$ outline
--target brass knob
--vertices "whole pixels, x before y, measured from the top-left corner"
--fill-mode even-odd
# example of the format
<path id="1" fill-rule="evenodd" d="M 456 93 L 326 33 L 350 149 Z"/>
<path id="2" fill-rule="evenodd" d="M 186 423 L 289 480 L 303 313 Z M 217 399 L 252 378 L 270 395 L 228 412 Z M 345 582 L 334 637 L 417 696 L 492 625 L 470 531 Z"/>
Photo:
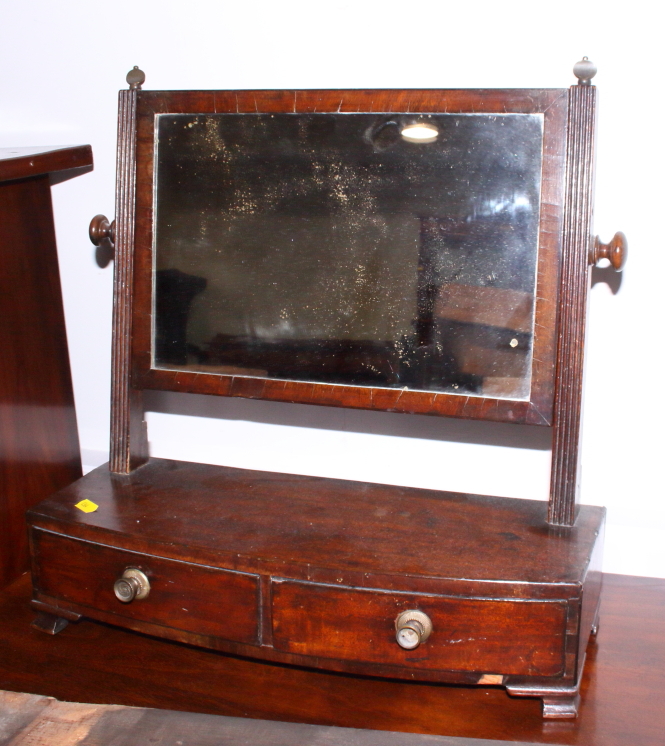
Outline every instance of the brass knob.
<path id="1" fill-rule="evenodd" d="M 147 576 L 141 570 L 134 568 L 127 568 L 121 577 L 116 580 L 114 584 L 114 592 L 118 600 L 124 603 L 129 603 L 135 599 L 139 600 L 144 599 L 149 595 L 150 589 L 150 584 Z"/>
<path id="2" fill-rule="evenodd" d="M 609 243 L 605 244 L 601 242 L 598 236 L 595 237 L 594 241 L 589 253 L 589 262 L 593 267 L 597 264 L 599 260 L 605 258 L 609 260 L 612 267 L 617 271 L 621 271 L 625 265 L 628 249 L 626 236 L 621 232 L 617 232 Z"/>
<path id="3" fill-rule="evenodd" d="M 115 221 L 109 222 L 106 216 L 99 214 L 92 219 L 89 228 L 89 236 L 93 245 L 101 247 L 104 246 L 114 250 L 115 238 Z"/>
<path id="4" fill-rule="evenodd" d="M 409 650 L 416 648 L 421 643 L 426 641 L 432 632 L 432 623 L 429 617 L 425 613 L 418 610 L 407 610 L 399 614 L 395 622 L 397 643 L 403 648 Z"/>

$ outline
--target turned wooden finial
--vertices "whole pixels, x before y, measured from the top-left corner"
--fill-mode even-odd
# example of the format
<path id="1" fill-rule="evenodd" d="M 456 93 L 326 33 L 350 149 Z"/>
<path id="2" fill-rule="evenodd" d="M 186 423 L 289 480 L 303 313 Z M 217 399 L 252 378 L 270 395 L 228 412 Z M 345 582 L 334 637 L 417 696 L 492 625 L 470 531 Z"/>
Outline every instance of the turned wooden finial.
<path id="1" fill-rule="evenodd" d="M 134 66 L 132 70 L 130 70 L 126 77 L 126 80 L 130 87 L 130 90 L 140 90 L 142 85 L 145 81 L 145 74 L 138 66 Z"/>
<path id="2" fill-rule="evenodd" d="M 622 232 L 617 232 L 609 243 L 605 244 L 601 242 L 598 236 L 595 237 L 594 242 L 589 255 L 589 262 L 593 267 L 597 264 L 599 260 L 604 258 L 609 260 L 612 267 L 617 271 L 621 271 L 625 265 L 627 254 L 627 240 L 625 236 Z"/>
<path id="3" fill-rule="evenodd" d="M 588 57 L 583 57 L 583 59 L 576 63 L 573 69 L 574 74 L 578 79 L 578 85 L 591 85 L 591 79 L 597 74 L 597 68 L 595 64 L 588 59 Z"/>

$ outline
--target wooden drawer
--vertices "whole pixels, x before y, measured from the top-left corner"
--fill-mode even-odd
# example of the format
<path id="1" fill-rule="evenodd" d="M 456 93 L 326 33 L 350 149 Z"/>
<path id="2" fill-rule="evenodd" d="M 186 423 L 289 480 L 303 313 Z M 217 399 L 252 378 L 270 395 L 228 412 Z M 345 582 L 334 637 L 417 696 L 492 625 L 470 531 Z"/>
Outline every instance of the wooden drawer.
<path id="1" fill-rule="evenodd" d="M 32 529 L 34 559 L 33 582 L 37 592 L 78 606 L 112 613 L 122 617 L 243 643 L 258 644 L 259 594 L 259 577 L 255 575 L 203 566 L 119 549 L 109 546 L 66 537 L 56 533 Z M 127 567 L 139 568 L 149 577 L 151 589 L 148 598 L 124 604 L 115 597 L 113 585 Z"/>
<path id="2" fill-rule="evenodd" d="M 567 608 L 565 601 L 528 601 L 460 598 L 363 589 L 275 579 L 272 584 L 273 643 L 276 649 L 300 655 L 392 665 L 404 665 L 414 669 L 440 670 L 522 675 L 555 676 L 563 673 Z M 414 650 L 404 650 L 396 643 L 394 622 L 398 614 L 406 609 L 420 609 L 432 619 L 433 631 L 429 639 Z"/>

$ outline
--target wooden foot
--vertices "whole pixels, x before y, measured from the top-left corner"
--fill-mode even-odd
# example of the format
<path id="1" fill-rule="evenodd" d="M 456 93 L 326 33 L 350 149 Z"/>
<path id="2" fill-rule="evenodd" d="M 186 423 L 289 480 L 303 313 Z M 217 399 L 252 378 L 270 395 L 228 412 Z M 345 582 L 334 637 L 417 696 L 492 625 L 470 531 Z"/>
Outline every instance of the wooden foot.
<path id="1" fill-rule="evenodd" d="M 573 696 L 549 697 L 543 697 L 543 717 L 547 719 L 563 719 L 576 718 L 578 713 L 578 709 L 580 701 L 580 696 L 578 694 Z"/>
<path id="2" fill-rule="evenodd" d="M 590 632 L 591 636 L 595 637 L 598 633 L 599 627 L 599 613 L 597 612 L 594 620 L 592 624 Z"/>
<path id="3" fill-rule="evenodd" d="M 515 677 L 506 683 L 506 690 L 511 696 L 541 698 L 543 705 L 543 719 L 571 719 L 577 717 L 580 700 L 579 691 L 579 683 L 572 685 L 561 682 L 558 686 L 554 685 L 541 684 Z"/>
<path id="4" fill-rule="evenodd" d="M 30 626 L 35 629 L 48 634 L 55 635 L 64 629 L 68 624 L 68 620 L 44 611 L 40 611 Z"/>

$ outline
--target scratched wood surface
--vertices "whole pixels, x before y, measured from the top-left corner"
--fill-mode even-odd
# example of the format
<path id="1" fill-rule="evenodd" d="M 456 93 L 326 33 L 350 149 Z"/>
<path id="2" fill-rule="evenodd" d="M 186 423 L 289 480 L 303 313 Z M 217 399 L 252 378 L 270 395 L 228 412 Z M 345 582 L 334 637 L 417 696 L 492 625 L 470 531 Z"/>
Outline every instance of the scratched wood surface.
<path id="1" fill-rule="evenodd" d="M 144 746 L 149 743 L 158 746 L 237 746 L 244 744 L 259 746 L 490 746 L 504 741 L 424 735 L 290 723 L 131 707 L 60 702 L 53 698 L 0 690 L 0 746 Z M 517 746 L 534 746 L 521 741 Z"/>

